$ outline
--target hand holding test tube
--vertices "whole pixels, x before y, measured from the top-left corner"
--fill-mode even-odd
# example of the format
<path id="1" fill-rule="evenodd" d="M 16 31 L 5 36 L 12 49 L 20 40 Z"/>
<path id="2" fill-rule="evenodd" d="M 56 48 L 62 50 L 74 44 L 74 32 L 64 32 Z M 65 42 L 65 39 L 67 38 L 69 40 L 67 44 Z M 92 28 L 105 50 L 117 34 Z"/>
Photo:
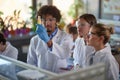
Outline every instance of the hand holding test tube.
<path id="1" fill-rule="evenodd" d="M 43 41 L 47 43 L 50 39 L 47 33 L 46 29 L 41 23 L 41 18 L 42 17 L 38 16 L 38 20 L 36 25 L 37 29 L 36 27 L 36 32 Z"/>

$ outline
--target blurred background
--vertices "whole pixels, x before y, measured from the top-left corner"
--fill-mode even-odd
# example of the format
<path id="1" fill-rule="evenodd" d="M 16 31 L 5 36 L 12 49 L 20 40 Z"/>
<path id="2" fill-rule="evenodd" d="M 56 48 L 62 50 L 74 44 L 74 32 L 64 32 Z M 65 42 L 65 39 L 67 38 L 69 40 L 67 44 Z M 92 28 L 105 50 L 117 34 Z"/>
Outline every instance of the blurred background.
<path id="1" fill-rule="evenodd" d="M 36 20 L 36 13 L 41 6 L 46 5 L 54 5 L 58 8 L 60 9 L 62 16 L 61 22 L 59 23 L 60 27 L 64 30 L 67 25 L 70 24 L 74 25 L 76 20 L 78 16 L 84 13 L 91 13 L 95 15 L 98 21 L 99 22 L 107 24 L 114 27 L 115 33 L 115 34 L 111 36 L 110 45 L 111 45 L 113 54 L 119 62 L 120 52 L 120 13 L 120 1 L 118 0 L 0 0 L 0 30 L 2 30 L 7 40 L 11 42 L 12 45 L 16 47 L 19 51 L 18 60 L 25 62 L 26 62 L 26 58 L 30 41 L 31 37 L 35 35 L 35 29 L 36 29 L 35 25 L 37 21 Z"/>

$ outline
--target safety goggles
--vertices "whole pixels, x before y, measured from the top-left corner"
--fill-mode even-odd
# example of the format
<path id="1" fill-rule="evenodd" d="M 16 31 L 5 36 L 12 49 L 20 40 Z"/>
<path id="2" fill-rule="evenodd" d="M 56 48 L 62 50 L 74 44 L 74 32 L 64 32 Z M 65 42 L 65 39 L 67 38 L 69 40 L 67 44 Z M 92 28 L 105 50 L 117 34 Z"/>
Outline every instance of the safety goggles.
<path id="1" fill-rule="evenodd" d="M 56 20 L 56 18 L 52 18 L 46 19 L 42 18 L 41 21 L 44 22 L 49 22 L 47 21 L 51 22 Z"/>

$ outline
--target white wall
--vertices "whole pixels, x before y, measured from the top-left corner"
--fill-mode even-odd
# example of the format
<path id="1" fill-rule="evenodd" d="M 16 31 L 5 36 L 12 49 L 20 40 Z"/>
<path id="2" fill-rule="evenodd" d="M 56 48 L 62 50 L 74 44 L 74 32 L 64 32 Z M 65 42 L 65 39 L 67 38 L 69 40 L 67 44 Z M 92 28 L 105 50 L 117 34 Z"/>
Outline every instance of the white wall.
<path id="1" fill-rule="evenodd" d="M 0 11 L 1 11 L 5 14 L 1 16 L 4 18 L 9 15 L 13 15 L 13 13 L 15 9 L 20 10 L 21 10 L 20 16 L 25 20 L 29 18 L 30 18 L 31 15 L 30 14 L 31 9 L 30 11 L 29 6 L 31 6 L 31 0 L 0 0 Z"/>

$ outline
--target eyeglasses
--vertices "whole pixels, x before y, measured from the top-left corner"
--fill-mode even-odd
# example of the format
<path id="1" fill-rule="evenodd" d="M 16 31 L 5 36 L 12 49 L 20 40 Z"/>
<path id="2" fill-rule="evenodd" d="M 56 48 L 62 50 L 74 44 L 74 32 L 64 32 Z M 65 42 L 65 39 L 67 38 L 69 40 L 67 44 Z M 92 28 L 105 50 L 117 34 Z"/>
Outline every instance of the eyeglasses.
<path id="1" fill-rule="evenodd" d="M 89 32 L 87 36 L 90 37 L 92 35 L 97 35 L 97 33 L 91 32 Z"/>
<path id="2" fill-rule="evenodd" d="M 76 26 L 79 27 L 90 26 L 88 23 L 79 23 L 79 21 L 76 21 Z"/>
<path id="3" fill-rule="evenodd" d="M 48 21 L 51 22 L 56 20 L 56 18 L 55 18 L 43 19 L 42 17 L 41 21 L 46 22 Z"/>

